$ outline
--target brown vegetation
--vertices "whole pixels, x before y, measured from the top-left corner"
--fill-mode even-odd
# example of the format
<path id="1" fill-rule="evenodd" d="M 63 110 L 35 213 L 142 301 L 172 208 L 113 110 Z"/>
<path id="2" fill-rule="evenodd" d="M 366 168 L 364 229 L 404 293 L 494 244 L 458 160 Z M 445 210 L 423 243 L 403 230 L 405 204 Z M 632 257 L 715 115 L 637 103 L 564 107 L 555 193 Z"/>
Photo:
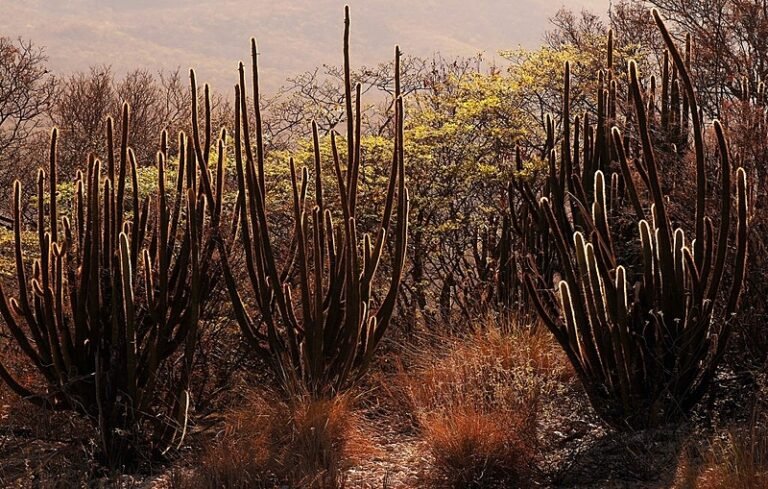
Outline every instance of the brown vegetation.
<path id="1" fill-rule="evenodd" d="M 423 470 L 421 483 L 429 486 L 457 488 L 470 487 L 508 487 L 515 484 L 524 486 L 531 483 L 534 473 L 534 462 L 538 452 L 538 429 L 543 401 L 557 391 L 559 382 L 572 376 L 564 357 L 554 350 L 551 338 L 542 331 L 536 333 L 519 326 L 513 333 L 504 334 L 491 318 L 480 330 L 462 338 L 441 338 L 429 355 L 419 355 L 415 364 L 400 372 L 394 383 L 401 391 L 420 431 L 428 460 Z"/>
<path id="2" fill-rule="evenodd" d="M 341 396 L 328 400 L 313 400 L 309 397 L 296 399 L 288 403 L 275 393 L 254 392 L 236 409 L 226 414 L 226 422 L 218 437 L 210 443 L 191 469 L 179 469 L 172 479 L 174 488 L 231 488 L 270 487 L 287 483 L 291 487 L 302 487 L 323 489 L 343 486 L 347 469 L 372 453 L 372 448 L 365 434 L 364 424 L 355 410 L 350 397 Z"/>
<path id="3" fill-rule="evenodd" d="M 343 66 L 297 78 L 274 100 L 261 95 L 255 40 L 250 82 L 241 63 L 231 107 L 191 71 L 188 91 L 177 74 L 155 76 L 139 70 L 116 82 L 108 67 L 54 81 L 45 72 L 43 52 L 0 38 L 0 68 L 20 80 L 31 105 L 13 121 L 0 119 L 0 162 L 44 154 L 33 136 L 44 112 L 60 127 L 51 132 L 46 169 L 30 180 L 28 166 L 2 167 L 0 187 L 13 189 L 0 252 L 0 484 L 23 487 L 79 486 L 369 488 L 619 487 L 756 488 L 768 485 L 766 395 L 759 382 L 768 348 L 765 336 L 766 218 L 767 95 L 760 64 L 736 82 L 722 73 L 761 60 L 764 12 L 741 0 L 719 10 L 735 42 L 669 30 L 659 14 L 619 1 L 609 31 L 597 16 L 559 13 L 541 51 L 503 54 L 513 63 L 508 72 L 473 68 L 474 60 L 420 60 L 396 55 L 393 63 L 359 71 L 351 70 L 349 11 L 345 18 Z M 656 0 L 680 27 L 700 26 L 710 14 L 682 0 Z M 385 94 L 379 106 L 363 106 L 362 97 L 373 89 Z M 759 19 L 736 32 L 736 20 Z"/>

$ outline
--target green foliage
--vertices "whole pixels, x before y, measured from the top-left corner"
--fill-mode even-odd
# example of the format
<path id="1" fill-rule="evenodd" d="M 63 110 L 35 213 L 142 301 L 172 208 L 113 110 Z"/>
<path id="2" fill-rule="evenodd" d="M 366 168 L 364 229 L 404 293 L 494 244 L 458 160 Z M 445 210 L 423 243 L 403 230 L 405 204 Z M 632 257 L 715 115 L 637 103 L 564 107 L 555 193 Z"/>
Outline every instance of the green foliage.
<path id="1" fill-rule="evenodd" d="M 415 304 L 429 317 L 434 317 L 433 303 L 438 306 L 442 321 L 449 320 L 455 305 L 465 314 L 484 301 L 478 291 L 486 279 L 480 265 L 467 259 L 474 256 L 477 231 L 498 219 L 511 171 L 508 161 L 513 157 L 517 145 L 527 134 L 526 119 L 520 109 L 520 99 L 510 78 L 498 72 L 485 73 L 472 72 L 460 74 L 450 73 L 437 80 L 429 90 L 415 95 L 409 105 L 405 137 L 405 155 L 408 162 L 407 175 L 412 194 L 412 219 L 411 266 L 408 280 Z"/>
<path id="2" fill-rule="evenodd" d="M 0 228 L 0 279 L 6 280 L 15 276 L 15 267 L 14 245 L 15 233 L 11 230 Z M 32 231 L 23 231 L 20 236 L 22 249 L 26 255 L 32 252 L 37 244 L 37 234 Z"/>
<path id="3" fill-rule="evenodd" d="M 542 159 L 534 157 L 532 157 L 522 162 L 522 168 L 515 170 L 512 176 L 516 181 L 532 183 L 536 181 L 539 181 L 546 172 L 548 167 L 548 162 Z"/>
<path id="4" fill-rule="evenodd" d="M 407 154 L 418 161 L 437 160 L 438 165 L 446 165 L 453 158 L 464 164 L 481 164 L 511 155 L 517 142 L 531 126 L 526 124 L 521 111 L 518 90 L 513 80 L 497 72 L 487 74 L 472 72 L 460 77 L 452 74 L 434 85 L 429 92 L 417 94 L 410 107 L 406 131 L 407 141 Z"/>
<path id="5" fill-rule="evenodd" d="M 146 166 L 136 168 L 137 183 L 139 189 L 138 200 L 143 202 L 146 198 L 156 196 L 157 188 L 158 170 L 157 166 Z M 71 181 L 58 184 L 57 189 L 57 203 L 65 214 L 69 214 L 73 209 L 73 205 L 76 201 L 75 196 L 77 190 L 76 183 Z M 133 201 L 133 182 L 132 180 L 125 183 L 126 210 L 132 210 L 130 206 Z M 166 178 L 172 181 L 177 178 L 177 171 L 172 169 L 178 166 L 178 162 L 168 161 L 168 167 L 165 172 Z M 166 197 L 169 201 L 175 199 L 176 190 L 172 187 L 167 189 L 166 193 Z M 50 205 L 50 196 L 45 194 L 44 201 L 45 205 Z M 37 205 L 37 195 L 30 200 L 32 205 Z"/>

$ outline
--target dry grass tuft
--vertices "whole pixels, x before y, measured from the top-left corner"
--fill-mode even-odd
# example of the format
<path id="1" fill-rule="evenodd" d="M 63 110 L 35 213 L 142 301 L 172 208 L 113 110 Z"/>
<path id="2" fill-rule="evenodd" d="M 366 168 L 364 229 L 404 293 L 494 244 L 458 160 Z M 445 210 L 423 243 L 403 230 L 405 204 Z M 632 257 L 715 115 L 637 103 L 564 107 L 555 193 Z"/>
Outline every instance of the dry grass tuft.
<path id="1" fill-rule="evenodd" d="M 448 416 L 439 416 L 426 423 L 424 437 L 431 456 L 429 471 L 423 475 L 424 482 L 434 487 L 471 488 L 508 487 L 523 483 L 530 478 L 530 464 L 535 451 L 535 429 L 524 416 L 511 416 L 507 413 L 486 413 L 468 408 L 465 412 L 455 412 Z"/>
<path id="2" fill-rule="evenodd" d="M 476 488 L 506 487 L 529 484 L 533 476 L 533 463 L 537 453 L 537 427 L 539 407 L 544 397 L 553 394 L 560 382 L 573 376 L 567 363 L 547 333 L 522 330 L 502 334 L 502 328 L 494 324 L 463 338 L 444 338 L 436 348 L 422 349 L 414 367 L 404 371 L 395 379 L 422 434 L 426 463 L 421 475 L 421 485 L 450 488 Z"/>
<path id="3" fill-rule="evenodd" d="M 241 488 L 285 486 L 299 488 L 331 489 L 344 487 L 346 471 L 365 455 L 374 452 L 361 426 L 363 420 L 354 412 L 348 395 L 326 400 L 297 399 L 290 403 L 279 400 L 276 396 L 258 394 L 242 407 L 227 415 L 226 427 L 217 440 L 204 452 L 197 467 L 183 474 L 176 472 L 172 486 L 178 489 L 195 488 Z"/>
<path id="4" fill-rule="evenodd" d="M 695 450 L 699 456 L 685 458 L 679 463 L 676 489 L 768 489 L 768 414 L 763 407 L 757 407 L 748 422 L 715 436 L 701 449 Z M 698 459 L 699 464 L 691 463 L 693 458 Z"/>
<path id="5" fill-rule="evenodd" d="M 733 429 L 712 441 L 703 456 L 703 462 L 700 467 L 695 467 L 688 463 L 682 463 L 679 472 L 677 489 L 768 489 L 768 427 L 764 425 L 765 419 L 761 421 L 753 419 L 748 427 Z"/>

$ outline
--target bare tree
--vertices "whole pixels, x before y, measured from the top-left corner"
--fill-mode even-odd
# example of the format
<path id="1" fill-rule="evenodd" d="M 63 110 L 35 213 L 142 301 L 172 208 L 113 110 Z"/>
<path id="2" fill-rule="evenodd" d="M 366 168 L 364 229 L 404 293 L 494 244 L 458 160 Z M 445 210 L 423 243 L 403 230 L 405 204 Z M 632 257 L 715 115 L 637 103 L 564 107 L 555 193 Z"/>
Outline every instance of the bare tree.
<path id="1" fill-rule="evenodd" d="M 116 79 L 110 66 L 96 66 L 85 72 L 73 74 L 63 82 L 59 96 L 50 113 L 52 121 L 61 129 L 60 148 L 60 166 L 63 172 L 70 172 L 81 166 L 91 152 L 102 158 L 107 155 L 104 136 L 106 119 L 110 116 L 114 117 L 116 129 L 121 125 L 123 102 L 130 105 L 130 139 L 140 165 L 152 165 L 160 145 L 160 135 L 163 130 L 168 130 L 171 155 L 175 153 L 174 141 L 180 130 L 191 134 L 189 125 L 192 96 L 187 79 L 181 75 L 179 70 L 155 74 L 143 69 L 133 70 L 120 79 Z M 217 130 L 231 120 L 230 104 L 223 97 L 213 91 L 210 96 L 213 119 L 213 130 Z M 198 95 L 200 107 L 204 105 L 204 90 L 200 89 Z"/>
<path id="2" fill-rule="evenodd" d="M 52 104 L 56 91 L 55 79 L 46 67 L 47 58 L 43 49 L 26 40 L 20 39 L 15 40 L 5 37 L 0 37 L 0 199 L 5 200 L 9 195 L 7 191 L 12 188 L 12 180 L 23 177 L 22 173 L 37 165 L 22 160 L 27 152 L 27 147 L 35 141 L 35 133 L 47 122 L 44 115 Z"/>
<path id="3" fill-rule="evenodd" d="M 163 97 L 161 91 L 161 86 L 149 71 L 142 69 L 137 69 L 130 72 L 121 80 L 115 84 L 115 91 L 118 107 L 127 102 L 131 108 L 130 121 L 130 140 L 139 162 L 154 162 L 154 155 L 159 146 L 158 136 L 165 127 L 166 122 L 164 118 L 165 114 L 162 108 Z"/>
<path id="4" fill-rule="evenodd" d="M 646 4 L 655 5 L 675 29 L 676 34 L 682 44 L 685 34 L 691 34 L 693 42 L 692 64 L 695 68 L 694 76 L 700 103 L 706 114 L 712 117 L 719 117 L 724 102 L 756 96 L 758 85 L 768 77 L 768 2 L 764 0 L 650 0 L 643 2 L 632 0 L 637 16 L 647 16 Z"/>
<path id="5" fill-rule="evenodd" d="M 64 81 L 60 95 L 51 112 L 51 118 L 61 132 L 59 147 L 59 165 L 63 175 L 70 174 L 75 168 L 79 168 L 90 153 L 104 156 L 104 124 L 107 116 L 118 112 L 113 87 L 113 76 L 110 66 L 95 66 L 86 73 L 82 72 L 74 74 Z"/>
<path id="6" fill-rule="evenodd" d="M 340 130 L 345 121 L 344 106 L 344 88 L 343 67 L 325 65 L 290 78 L 274 97 L 261 101 L 265 111 L 266 135 L 271 148 L 285 149 L 290 143 L 310 137 L 310 123 L 314 120 L 323 134 L 335 128 Z M 362 106 L 363 133 L 390 136 L 393 129 L 395 83 L 393 61 L 370 67 L 363 66 L 351 74 L 352 84 L 361 84 L 361 94 L 372 103 Z M 429 72 L 429 63 L 424 59 L 412 56 L 404 56 L 401 60 L 401 93 L 405 96 L 420 90 L 425 90 Z"/>

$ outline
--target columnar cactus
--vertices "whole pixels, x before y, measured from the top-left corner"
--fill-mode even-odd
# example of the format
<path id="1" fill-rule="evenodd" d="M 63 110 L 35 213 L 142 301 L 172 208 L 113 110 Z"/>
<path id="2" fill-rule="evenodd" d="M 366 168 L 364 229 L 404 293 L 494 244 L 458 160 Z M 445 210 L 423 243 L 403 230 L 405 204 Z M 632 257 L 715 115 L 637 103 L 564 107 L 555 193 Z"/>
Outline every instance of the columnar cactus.
<path id="1" fill-rule="evenodd" d="M 89 417 L 98 426 L 104 460 L 112 465 L 129 463 L 136 454 L 135 437 L 146 423 L 157 425 L 160 406 L 158 376 L 169 360 L 182 352 L 185 358 L 181 381 L 173 388 L 171 408 L 162 419 L 171 419 L 171 431 L 165 422 L 157 433 L 168 435 L 158 441 L 166 443 L 183 431 L 187 403 L 186 389 L 201 309 L 219 274 L 210 267 L 215 247 L 207 237 L 220 209 L 221 187 L 212 195 L 197 184 L 196 173 L 208 178 L 207 154 L 200 159 L 193 150 L 199 144 L 181 135 L 175 197 L 170 200 L 166 173 L 167 143 L 157 155 L 157 189 L 142 200 L 139 195 L 136 158 L 128 143 L 130 109 L 123 106 L 119 161 L 115 161 L 113 119 L 107 121 L 108 154 L 106 167 L 91 154 L 85 173 L 77 172 L 71 215 L 59 216 L 56 155 L 58 131 L 52 130 L 49 172 L 38 172 L 37 219 L 37 239 L 40 253 L 31 263 L 22 250 L 21 183 L 14 184 L 13 219 L 18 297 L 12 299 L 0 283 L 0 311 L 12 338 L 46 383 L 43 391 L 21 383 L 1 361 L 0 376 L 15 393 L 45 408 L 74 410 Z M 214 198 L 213 206 L 206 205 L 205 194 Z M 130 199 L 126 198 L 128 177 L 131 185 Z M 218 175 L 222 174 L 223 160 L 220 153 Z M 213 217 L 206 216 L 212 207 Z"/>
<path id="2" fill-rule="evenodd" d="M 284 388 L 291 392 L 305 392 L 317 397 L 332 395 L 354 382 L 370 363 L 389 323 L 395 307 L 405 259 L 409 202 L 404 180 L 403 115 L 399 73 L 400 52 L 396 49 L 396 127 L 391 169 L 383 215 L 376 235 L 358 237 L 357 220 L 358 183 L 361 165 L 360 136 L 361 129 L 360 84 L 356 86 L 353 100 L 349 56 L 349 10 L 345 11 L 344 56 L 347 159 L 346 174 L 339 154 L 335 133 L 331 133 L 333 161 L 340 200 L 341 223 L 336 224 L 324 193 L 317 127 L 313 124 L 315 154 L 314 163 L 314 205 L 310 209 L 307 194 L 310 173 L 305 167 L 299 176 L 292 160 L 290 165 L 294 216 L 293 254 L 283 263 L 277 263 L 274 238 L 270 232 L 265 197 L 264 153 L 260 110 L 256 45 L 252 40 L 253 96 L 256 126 L 255 156 L 252 151 L 243 65 L 235 94 L 236 123 L 234 133 L 238 188 L 239 244 L 244 248 L 249 287 L 243 287 L 236 279 L 226 249 L 222 248 L 224 274 L 239 324 L 246 340 L 270 362 Z M 383 294 L 374 294 L 377 273 L 384 249 L 391 246 L 391 274 Z M 247 302 L 256 305 L 253 314 L 247 310 Z M 397 222 L 391 226 L 393 215 Z"/>
<path id="3" fill-rule="evenodd" d="M 558 191 L 540 199 L 539 212 L 546 220 L 558 258 L 560 278 L 555 291 L 543 290 L 547 282 L 531 259 L 533 270 L 525 279 L 539 314 L 566 352 L 601 417 L 618 429 L 638 429 L 676 420 L 686 415 L 704 394 L 722 358 L 731 329 L 730 318 L 736 309 L 745 271 L 748 226 L 746 173 L 740 167 L 735 174 L 737 218 L 735 250 L 730 266 L 727 262 L 731 225 L 732 187 L 729 149 L 721 123 L 714 121 L 721 166 L 717 237 L 712 219 L 706 215 L 706 187 L 702 125 L 687 68 L 655 10 L 654 15 L 683 84 L 692 115 L 697 177 L 695 233 L 690 241 L 682 228 L 672 227 L 650 131 L 647 108 L 634 61 L 629 63 L 630 89 L 643 156 L 633 159 L 635 172 L 630 166 L 629 149 L 620 130 L 613 126 L 611 134 L 619 172 L 605 164 L 593 174 L 591 189 L 586 192 L 577 175 L 550 179 Z M 633 273 L 631 265 L 621 263 L 627 256 L 617 254 L 616 225 L 611 222 L 619 202 L 627 202 L 630 214 L 636 215 L 639 234 L 639 269 Z M 567 205 L 563 200 L 563 181 L 572 181 Z M 730 289 L 724 293 L 725 276 L 731 279 Z M 567 171 L 564 157 L 558 171 Z M 650 202 L 644 203 L 640 197 L 647 194 Z M 635 181 L 644 183 L 643 193 Z M 667 113 L 662 123 L 669 124 Z"/>

